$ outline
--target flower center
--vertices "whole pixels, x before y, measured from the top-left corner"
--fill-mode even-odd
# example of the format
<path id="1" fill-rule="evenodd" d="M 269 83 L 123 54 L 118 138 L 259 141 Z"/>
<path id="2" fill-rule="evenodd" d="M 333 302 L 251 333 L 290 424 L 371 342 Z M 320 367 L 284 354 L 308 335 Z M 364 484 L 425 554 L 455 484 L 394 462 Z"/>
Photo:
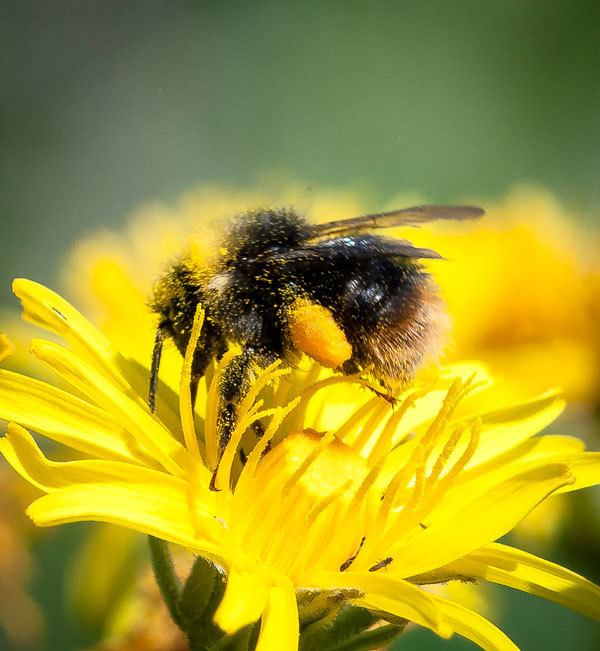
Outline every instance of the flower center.
<path id="1" fill-rule="evenodd" d="M 291 434 L 266 455 L 259 467 L 259 474 L 272 477 L 275 473 L 286 490 L 301 491 L 316 503 L 337 491 L 346 499 L 351 499 L 369 470 L 366 460 L 337 438 L 321 434 L 311 429 L 301 433 Z"/>
<path id="2" fill-rule="evenodd" d="M 360 540 L 359 527 L 355 536 L 339 541 L 339 524 L 369 471 L 367 461 L 332 434 L 320 434 L 311 430 L 300 433 L 292 433 L 266 454 L 257 466 L 251 481 L 239 481 L 234 494 L 234 515 L 232 522 L 242 545 L 266 563 L 283 571 L 295 581 L 300 582 L 304 568 L 322 565 L 330 568 L 352 552 Z"/>

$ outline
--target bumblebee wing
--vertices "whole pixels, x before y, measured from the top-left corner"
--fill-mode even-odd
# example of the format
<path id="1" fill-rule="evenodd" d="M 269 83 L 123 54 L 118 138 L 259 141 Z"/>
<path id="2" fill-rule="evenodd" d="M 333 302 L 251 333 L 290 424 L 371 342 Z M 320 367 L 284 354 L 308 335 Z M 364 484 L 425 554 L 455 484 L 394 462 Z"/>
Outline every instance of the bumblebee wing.
<path id="1" fill-rule="evenodd" d="M 438 220 L 455 220 L 459 221 L 477 219 L 485 213 L 483 209 L 472 206 L 457 206 L 423 205 L 388 212 L 378 213 L 342 220 L 319 224 L 310 225 L 309 240 L 325 236 L 360 232 L 370 230 L 400 226 L 417 226 L 422 223 Z"/>
<path id="2" fill-rule="evenodd" d="M 294 249 L 274 252 L 255 261 L 255 263 L 269 264 L 314 263 L 326 261 L 359 261 L 380 258 L 442 259 L 441 255 L 430 249 L 413 246 L 409 241 L 368 235 L 362 236 L 347 236 L 326 240 Z"/>

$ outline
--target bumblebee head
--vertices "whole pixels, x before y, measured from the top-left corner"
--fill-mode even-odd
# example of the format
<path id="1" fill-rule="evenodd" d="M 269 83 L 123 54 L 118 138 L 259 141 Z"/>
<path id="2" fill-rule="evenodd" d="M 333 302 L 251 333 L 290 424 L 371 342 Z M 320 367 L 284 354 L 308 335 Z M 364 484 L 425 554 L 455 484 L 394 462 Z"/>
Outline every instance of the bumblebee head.
<path id="1" fill-rule="evenodd" d="M 234 266 L 236 262 L 254 258 L 263 253 L 270 251 L 295 247 L 304 242 L 309 232 L 309 228 L 304 218 L 295 210 L 287 208 L 270 208 L 253 210 L 240 215 L 230 222 L 225 235 L 224 242 L 221 252 L 223 266 Z"/>
<path id="2" fill-rule="evenodd" d="M 194 310 L 197 303 L 198 279 L 198 273 L 188 258 L 182 258 L 171 264 L 167 271 L 155 284 L 149 304 L 150 309 L 159 316 L 159 328 L 163 329 L 168 334 L 172 335 L 176 332 L 183 332 L 185 325 L 193 315 Z"/>

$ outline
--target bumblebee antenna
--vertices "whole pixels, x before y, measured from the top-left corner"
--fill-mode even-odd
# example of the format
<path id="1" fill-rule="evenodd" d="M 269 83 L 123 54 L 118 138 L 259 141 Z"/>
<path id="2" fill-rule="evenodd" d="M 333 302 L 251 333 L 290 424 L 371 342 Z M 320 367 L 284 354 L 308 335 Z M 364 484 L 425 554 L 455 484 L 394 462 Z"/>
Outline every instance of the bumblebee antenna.
<path id="1" fill-rule="evenodd" d="M 155 403 L 158 380 L 158 374 L 160 363 L 164 336 L 161 327 L 159 326 L 156 332 L 155 341 L 153 350 L 150 374 L 150 380 L 148 404 L 152 413 L 155 413 Z"/>

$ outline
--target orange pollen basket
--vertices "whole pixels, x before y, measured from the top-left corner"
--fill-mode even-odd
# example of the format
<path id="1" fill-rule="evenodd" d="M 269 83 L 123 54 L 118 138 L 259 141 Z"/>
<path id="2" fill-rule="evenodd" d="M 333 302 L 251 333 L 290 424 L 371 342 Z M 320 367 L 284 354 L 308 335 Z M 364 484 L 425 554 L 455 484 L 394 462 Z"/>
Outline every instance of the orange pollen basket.
<path id="1" fill-rule="evenodd" d="M 296 348 L 305 353 L 325 367 L 335 368 L 340 366 L 352 356 L 352 348 L 346 338 L 344 333 L 336 323 L 330 311 L 320 305 L 298 302 L 292 308 L 288 316 L 288 323 L 292 342 Z"/>

